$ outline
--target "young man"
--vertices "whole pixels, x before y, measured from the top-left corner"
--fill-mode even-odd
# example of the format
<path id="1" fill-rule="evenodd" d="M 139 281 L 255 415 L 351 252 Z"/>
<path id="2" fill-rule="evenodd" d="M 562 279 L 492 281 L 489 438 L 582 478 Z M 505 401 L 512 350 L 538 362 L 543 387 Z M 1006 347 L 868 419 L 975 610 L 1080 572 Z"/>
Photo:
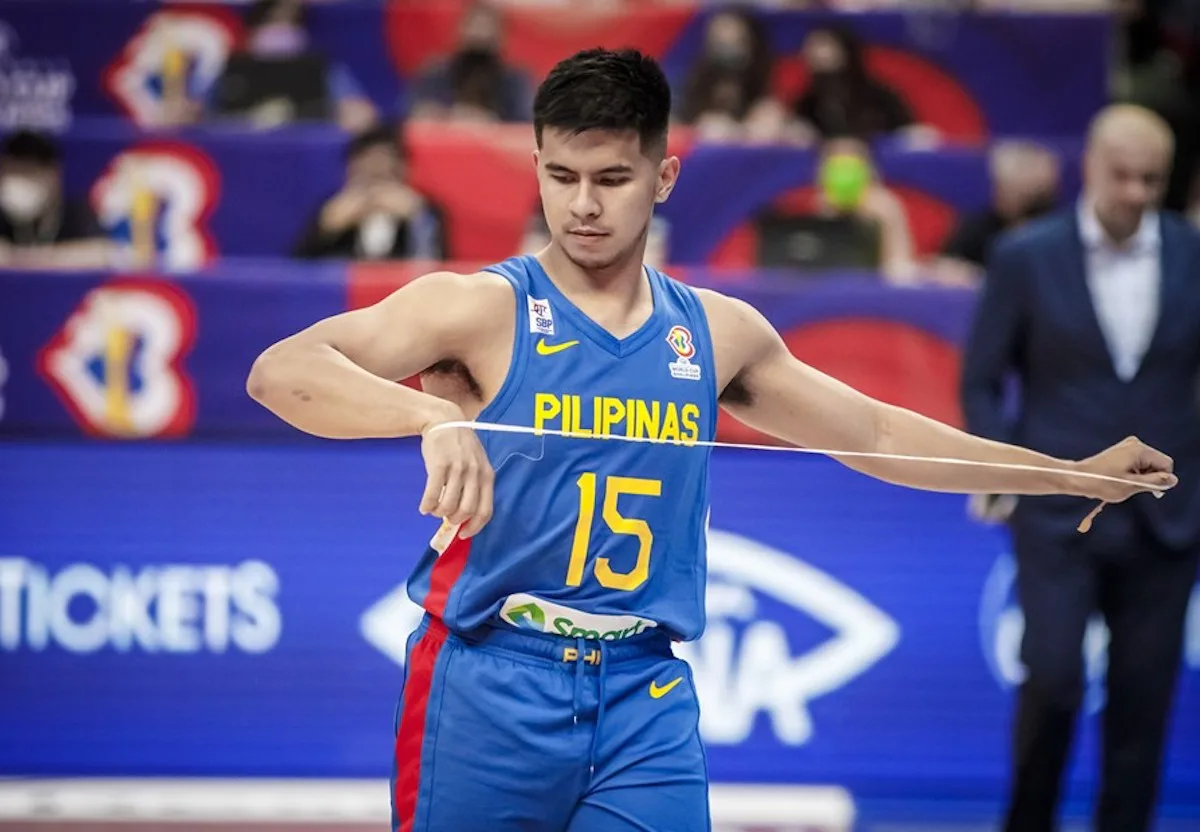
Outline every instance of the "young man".
<path id="1" fill-rule="evenodd" d="M 514 258 L 474 275 L 430 273 L 375 306 L 324 320 L 266 350 L 252 369 L 247 387 L 254 398 L 303 431 L 331 438 L 420 436 L 429 479 L 419 510 L 445 520 L 410 580 L 410 594 L 429 613 L 410 641 L 396 740 L 393 827 L 398 830 L 595 832 L 708 830 L 707 784 L 696 699 L 687 665 L 672 656 L 670 642 L 699 637 L 703 626 L 708 453 L 693 443 L 714 437 L 718 403 L 748 423 L 796 445 L 1044 467 L 1046 471 L 852 457 L 845 464 L 878 478 L 917 488 L 970 493 L 1073 494 L 1113 502 L 1174 485 L 1170 459 L 1132 439 L 1081 462 L 1063 461 L 968 435 L 907 411 L 874 401 L 798 362 L 763 317 L 741 301 L 689 288 L 642 264 L 653 206 L 668 199 L 679 172 L 679 159 L 664 156 L 671 92 L 657 63 L 635 52 L 591 50 L 559 63 L 535 97 L 536 169 L 552 243 L 538 255 Z M 463 419 L 544 429 L 666 440 L 665 444 L 436 428 Z M 423 372 L 425 393 L 394 383 Z M 1080 477 L 1080 472 L 1127 477 L 1133 485 Z"/>

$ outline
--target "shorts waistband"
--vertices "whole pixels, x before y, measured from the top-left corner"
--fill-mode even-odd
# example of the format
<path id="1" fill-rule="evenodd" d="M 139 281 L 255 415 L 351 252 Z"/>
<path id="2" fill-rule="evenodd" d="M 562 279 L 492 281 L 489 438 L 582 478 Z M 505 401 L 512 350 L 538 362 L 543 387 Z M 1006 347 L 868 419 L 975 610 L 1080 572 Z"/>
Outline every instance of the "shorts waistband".
<path id="1" fill-rule="evenodd" d="M 579 661 L 589 665 L 599 665 L 602 655 L 607 663 L 614 664 L 656 656 L 668 658 L 674 656 L 670 637 L 663 631 L 649 630 L 630 637 L 615 641 L 567 637 L 534 631 L 510 628 L 502 624 L 486 625 L 468 633 L 450 630 L 441 619 L 426 614 L 423 626 L 452 635 L 465 644 L 498 648 L 544 659 L 551 662 L 572 664 Z"/>

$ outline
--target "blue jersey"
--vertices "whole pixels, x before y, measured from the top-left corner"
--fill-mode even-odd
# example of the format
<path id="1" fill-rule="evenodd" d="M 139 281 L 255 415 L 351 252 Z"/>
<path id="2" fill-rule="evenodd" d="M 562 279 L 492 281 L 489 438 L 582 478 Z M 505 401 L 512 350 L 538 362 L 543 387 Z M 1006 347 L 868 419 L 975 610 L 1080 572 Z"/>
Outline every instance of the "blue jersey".
<path id="1" fill-rule="evenodd" d="M 702 305 L 693 290 L 648 267 L 654 313 L 636 332 L 619 340 L 586 316 L 559 292 L 534 257 L 524 255 L 486 269 L 508 279 L 516 295 L 517 321 L 511 363 L 503 385 L 477 420 L 582 434 L 668 440 L 669 444 L 487 432 L 479 434 L 496 473 L 493 518 L 480 534 L 464 542 L 443 530 L 432 540 L 409 581 L 409 596 L 455 631 L 467 632 L 492 622 L 567 636 L 615 640 L 656 627 L 684 641 L 700 636 L 704 626 L 709 448 L 693 445 L 714 438 L 718 412 L 711 339 Z"/>

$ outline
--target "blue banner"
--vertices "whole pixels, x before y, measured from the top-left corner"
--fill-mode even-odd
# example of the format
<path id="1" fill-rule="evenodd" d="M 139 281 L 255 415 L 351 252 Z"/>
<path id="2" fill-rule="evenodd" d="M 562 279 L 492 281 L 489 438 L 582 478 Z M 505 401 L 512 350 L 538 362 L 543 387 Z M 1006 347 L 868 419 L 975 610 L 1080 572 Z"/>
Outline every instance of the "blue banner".
<path id="1" fill-rule="evenodd" d="M 0 774 L 135 774 L 372 777 L 388 775 L 402 645 L 420 613 L 404 596 L 402 584 L 435 524 L 415 513 L 425 474 L 413 443 L 209 444 L 8 442 L 0 445 L 0 694 L 7 718 L 0 721 Z M 962 499 L 882 485 L 824 459 L 732 451 L 714 455 L 708 634 L 678 651 L 695 665 L 712 776 L 716 781 L 838 783 L 862 799 L 996 799 L 1004 790 L 1011 695 L 1021 628 L 1004 535 L 968 522 Z M 1164 785 L 1166 802 L 1196 806 L 1200 785 L 1200 632 L 1200 590 L 1195 597 Z M 1096 786 L 1094 724 L 1087 721 L 1071 782 L 1073 796 L 1088 796 Z M 1102 704 L 1100 639 L 1089 640 L 1089 715 Z"/>
<path id="2" fill-rule="evenodd" d="M 394 286 L 377 270 L 347 270 L 344 266 L 253 261 L 228 263 L 174 280 L 155 275 L 0 273 L 0 352 L 9 367 L 0 414 L 0 435 L 87 435 L 130 439 L 295 436 L 295 432 L 255 404 L 245 393 L 245 379 L 256 356 L 269 345 L 323 318 L 362 304 L 411 278 L 413 269 L 398 269 Z M 958 347 L 965 332 L 975 293 L 961 290 L 891 288 L 867 274 L 840 274 L 824 280 L 799 281 L 775 274 L 723 275 L 697 270 L 686 273 L 688 281 L 717 287 L 762 309 L 799 357 L 873 395 L 955 424 L 960 420 L 957 402 Z M 731 420 L 723 422 L 722 437 L 740 440 L 762 439 Z"/>

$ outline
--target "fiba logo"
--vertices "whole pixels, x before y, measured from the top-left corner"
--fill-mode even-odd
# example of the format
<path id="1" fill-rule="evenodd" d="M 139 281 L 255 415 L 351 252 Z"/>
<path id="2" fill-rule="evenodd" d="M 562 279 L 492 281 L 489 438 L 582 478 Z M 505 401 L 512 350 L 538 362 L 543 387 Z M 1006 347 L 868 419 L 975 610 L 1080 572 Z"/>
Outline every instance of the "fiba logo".
<path id="1" fill-rule="evenodd" d="M 170 111 L 202 99 L 220 75 L 230 54 L 240 38 L 241 25 L 235 16 L 223 9 L 175 9 L 158 11 L 149 16 L 104 74 L 102 85 L 134 122 L 143 126 L 154 126 L 169 120 Z"/>
<path id="2" fill-rule="evenodd" d="M 979 630 L 983 655 L 993 676 L 1002 688 L 1010 689 L 1020 685 L 1026 677 L 1027 671 L 1020 658 L 1020 647 L 1024 632 L 1025 620 L 1015 593 L 1016 565 L 1011 555 L 1006 552 L 995 561 L 984 583 L 979 612 Z M 1097 614 L 1089 620 L 1082 644 L 1085 672 L 1085 690 L 1083 709 L 1090 716 L 1102 711 L 1105 701 L 1105 680 L 1109 632 L 1101 616 Z M 1192 592 L 1185 630 L 1184 664 L 1194 670 L 1200 670 L 1200 583 Z"/>
<path id="3" fill-rule="evenodd" d="M 181 363 L 194 341 L 196 325 L 191 302 L 181 290 L 161 282 L 118 281 L 90 291 L 38 357 L 38 370 L 79 425 L 90 434 L 108 437 L 159 437 L 184 435 L 191 429 L 195 414 L 195 393 Z"/>
<path id="4" fill-rule="evenodd" d="M 215 258 L 218 250 L 207 227 L 207 219 L 219 198 L 220 178 L 215 165 L 202 150 L 182 143 L 159 143 L 138 146 L 122 152 L 110 162 L 93 186 L 91 200 L 101 223 L 111 237 L 124 244 L 130 266 L 144 268 L 156 265 L 171 270 L 192 270 L 203 266 Z"/>

